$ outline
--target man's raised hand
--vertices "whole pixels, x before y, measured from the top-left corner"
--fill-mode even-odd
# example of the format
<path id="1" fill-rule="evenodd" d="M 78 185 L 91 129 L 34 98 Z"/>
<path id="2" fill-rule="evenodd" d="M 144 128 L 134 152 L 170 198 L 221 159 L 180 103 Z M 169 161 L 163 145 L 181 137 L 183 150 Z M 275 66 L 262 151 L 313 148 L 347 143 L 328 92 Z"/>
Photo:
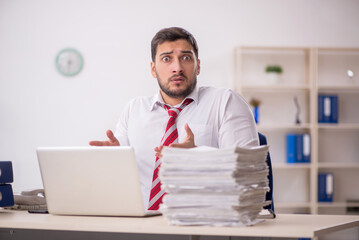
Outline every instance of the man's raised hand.
<path id="1" fill-rule="evenodd" d="M 89 145 L 94 146 L 120 146 L 120 144 L 117 138 L 116 138 L 111 130 L 107 130 L 106 134 L 109 140 L 107 141 L 91 141 L 90 140 Z"/>
<path id="2" fill-rule="evenodd" d="M 184 127 L 187 135 L 182 143 L 173 143 L 169 145 L 169 147 L 186 148 L 191 148 L 196 147 L 194 141 L 194 135 L 187 123 L 186 123 Z"/>
<path id="3" fill-rule="evenodd" d="M 181 143 L 174 143 L 169 145 L 169 147 L 186 148 L 191 148 L 196 147 L 194 141 L 194 135 L 189 126 L 187 125 L 189 124 L 185 124 L 185 130 L 187 134 L 183 142 Z M 155 150 L 155 156 L 159 158 L 163 157 L 162 156 L 161 152 L 163 148 L 163 145 L 160 146 L 156 147 L 155 146 L 154 152 Z"/>

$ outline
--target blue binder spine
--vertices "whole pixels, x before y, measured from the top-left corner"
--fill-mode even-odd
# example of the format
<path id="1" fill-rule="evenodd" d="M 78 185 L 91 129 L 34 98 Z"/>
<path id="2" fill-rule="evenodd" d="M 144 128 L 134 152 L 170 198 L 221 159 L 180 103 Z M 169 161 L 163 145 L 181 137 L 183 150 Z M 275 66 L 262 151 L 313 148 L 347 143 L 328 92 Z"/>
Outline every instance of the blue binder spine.
<path id="1" fill-rule="evenodd" d="M 13 177 L 12 162 L 10 161 L 0 161 L 0 184 L 3 183 L 12 183 L 13 181 Z"/>
<path id="2" fill-rule="evenodd" d="M 331 202 L 333 201 L 334 181 L 334 177 L 332 173 L 319 173 L 318 178 L 318 202 Z"/>
<path id="3" fill-rule="evenodd" d="M 330 122 L 333 123 L 338 123 L 338 97 L 337 95 L 333 95 L 329 97 L 331 97 L 331 114 L 332 112 Z"/>
<path id="4" fill-rule="evenodd" d="M 324 95 L 323 98 L 323 122 L 326 123 L 330 123 L 331 121 L 332 116 L 331 105 L 332 107 L 331 100 L 332 100 L 331 96 L 327 95 Z"/>
<path id="5" fill-rule="evenodd" d="M 14 199 L 13 195 L 12 186 L 9 184 L 1 184 L 0 187 L 0 207 L 4 207 L 13 206 L 14 204 Z"/>
<path id="6" fill-rule="evenodd" d="M 303 134 L 303 162 L 308 163 L 312 162 L 311 161 L 311 139 L 310 134 L 306 133 L 307 134 Z"/>
<path id="7" fill-rule="evenodd" d="M 0 161 L 0 207 L 6 207 L 13 206 L 14 204 L 14 198 L 11 184 L 8 184 L 13 182 L 13 177 L 12 162 L 10 161 Z"/>
<path id="8" fill-rule="evenodd" d="M 322 95 L 318 95 L 318 123 L 324 123 L 324 96 Z"/>
<path id="9" fill-rule="evenodd" d="M 298 163 L 302 163 L 304 162 L 303 155 L 303 135 L 301 134 L 297 134 L 296 137 L 296 158 L 295 162 Z"/>
<path id="10" fill-rule="evenodd" d="M 296 161 L 296 134 L 287 134 L 286 139 L 286 143 L 287 163 L 295 163 Z"/>

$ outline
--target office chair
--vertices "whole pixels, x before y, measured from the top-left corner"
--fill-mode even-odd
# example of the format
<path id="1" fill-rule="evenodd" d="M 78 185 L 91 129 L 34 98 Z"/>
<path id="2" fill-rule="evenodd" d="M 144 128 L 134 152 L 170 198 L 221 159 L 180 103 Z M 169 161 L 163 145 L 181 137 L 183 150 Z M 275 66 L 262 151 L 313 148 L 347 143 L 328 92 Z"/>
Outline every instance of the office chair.
<path id="1" fill-rule="evenodd" d="M 272 166 L 271 162 L 270 153 L 268 152 L 266 160 L 269 170 L 268 178 L 269 182 L 270 191 L 266 193 L 266 201 L 271 201 L 271 204 L 264 207 L 262 208 L 266 209 L 272 213 L 274 218 L 275 218 L 274 204 L 273 197 L 273 181 Z M 267 143 L 266 137 L 262 134 L 258 132 L 259 140 L 260 145 L 266 145 Z"/>

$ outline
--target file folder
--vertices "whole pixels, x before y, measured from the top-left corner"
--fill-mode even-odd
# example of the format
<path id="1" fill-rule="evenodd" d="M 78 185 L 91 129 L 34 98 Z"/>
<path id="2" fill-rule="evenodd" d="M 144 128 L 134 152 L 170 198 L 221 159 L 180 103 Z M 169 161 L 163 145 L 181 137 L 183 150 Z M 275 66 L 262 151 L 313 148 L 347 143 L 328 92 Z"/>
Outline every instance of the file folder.
<path id="1" fill-rule="evenodd" d="M 12 183 L 13 181 L 13 177 L 12 162 L 10 161 L 0 161 L 0 184 L 5 183 Z"/>
<path id="2" fill-rule="evenodd" d="M 319 173 L 318 178 L 318 202 L 332 202 L 333 200 L 334 177 L 332 173 Z"/>
<path id="3" fill-rule="evenodd" d="M 296 134 L 287 134 L 286 139 L 286 145 L 287 159 L 287 163 L 295 163 L 296 161 Z"/>
<path id="4" fill-rule="evenodd" d="M 13 195 L 12 186 L 9 184 L 1 184 L 0 187 L 0 207 L 4 207 L 13 206 L 14 204 L 14 199 Z"/>

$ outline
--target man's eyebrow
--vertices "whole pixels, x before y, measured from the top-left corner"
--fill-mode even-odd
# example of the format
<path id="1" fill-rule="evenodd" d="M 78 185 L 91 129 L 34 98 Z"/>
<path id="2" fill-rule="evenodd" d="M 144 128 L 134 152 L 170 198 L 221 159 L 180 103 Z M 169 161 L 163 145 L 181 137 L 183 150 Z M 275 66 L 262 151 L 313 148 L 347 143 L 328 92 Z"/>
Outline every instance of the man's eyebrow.
<path id="1" fill-rule="evenodd" d="M 192 54 L 193 54 L 193 51 L 189 50 L 181 50 L 181 53 Z M 173 51 L 169 51 L 171 52 L 164 52 L 160 54 L 159 55 L 159 56 L 173 54 Z"/>
<path id="2" fill-rule="evenodd" d="M 182 50 L 181 53 L 193 54 L 193 51 L 187 50 Z"/>
<path id="3" fill-rule="evenodd" d="M 174 52 L 172 51 L 170 52 L 164 52 L 159 55 L 159 56 L 171 54 Z"/>

